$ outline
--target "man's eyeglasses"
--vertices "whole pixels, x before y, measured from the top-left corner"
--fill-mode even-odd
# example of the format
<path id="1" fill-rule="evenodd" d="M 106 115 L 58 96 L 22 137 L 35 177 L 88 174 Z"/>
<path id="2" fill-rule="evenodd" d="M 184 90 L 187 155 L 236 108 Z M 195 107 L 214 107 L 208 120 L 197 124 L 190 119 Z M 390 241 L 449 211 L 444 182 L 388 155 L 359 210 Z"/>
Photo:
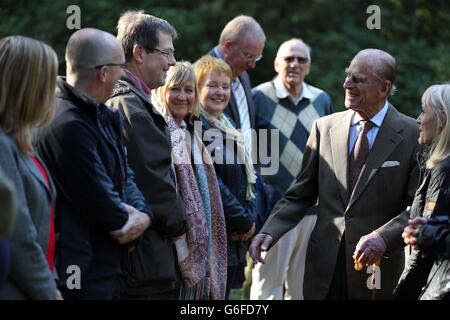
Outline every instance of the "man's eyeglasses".
<path id="1" fill-rule="evenodd" d="M 166 57 L 169 58 L 174 57 L 174 53 L 176 53 L 172 50 L 163 50 L 156 48 L 150 48 L 145 46 L 143 47 L 149 51 L 156 51 L 160 53 Z"/>
<path id="2" fill-rule="evenodd" d="M 300 64 L 305 64 L 310 60 L 306 57 L 296 56 L 287 56 L 282 58 L 285 62 L 290 63 L 294 62 L 295 60 Z"/>
<path id="3" fill-rule="evenodd" d="M 103 67 L 104 66 L 118 66 L 122 68 L 123 69 L 127 68 L 128 66 L 128 64 L 127 63 L 123 64 L 109 63 L 110 64 L 105 64 L 99 65 L 94 67 L 94 69 L 99 69 Z"/>
<path id="4" fill-rule="evenodd" d="M 254 61 L 256 62 L 262 59 L 263 55 L 262 54 L 255 56 L 257 55 L 250 54 L 243 51 L 243 49 L 238 46 L 238 47 L 247 60 L 249 62 Z"/>

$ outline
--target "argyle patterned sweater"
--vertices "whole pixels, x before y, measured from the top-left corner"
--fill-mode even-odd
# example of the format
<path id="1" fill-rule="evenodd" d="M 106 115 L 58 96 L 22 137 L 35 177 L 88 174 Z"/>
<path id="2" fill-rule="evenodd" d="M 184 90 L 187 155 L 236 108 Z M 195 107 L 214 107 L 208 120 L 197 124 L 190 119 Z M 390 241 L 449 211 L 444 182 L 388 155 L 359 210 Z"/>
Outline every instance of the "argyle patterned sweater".
<path id="1" fill-rule="evenodd" d="M 303 97 L 296 106 L 288 97 L 280 99 L 277 96 L 273 80 L 261 84 L 253 89 L 253 95 L 256 113 L 256 125 L 257 129 L 279 129 L 279 169 L 277 173 L 273 175 L 263 175 L 270 197 L 271 207 L 273 207 L 292 183 L 294 182 L 300 170 L 304 151 L 314 121 L 319 118 L 332 113 L 333 109 L 331 100 L 327 93 L 306 83 L 302 83 L 308 87 L 308 97 Z M 277 141 L 271 141 L 269 133 L 267 144 L 269 154 L 277 151 L 273 144 Z"/>

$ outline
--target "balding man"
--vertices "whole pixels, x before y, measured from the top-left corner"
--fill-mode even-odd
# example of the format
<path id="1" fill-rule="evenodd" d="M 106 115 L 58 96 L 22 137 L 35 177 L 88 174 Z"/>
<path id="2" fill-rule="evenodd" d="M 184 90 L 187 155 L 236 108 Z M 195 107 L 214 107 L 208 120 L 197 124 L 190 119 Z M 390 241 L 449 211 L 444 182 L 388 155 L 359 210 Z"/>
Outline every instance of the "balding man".
<path id="1" fill-rule="evenodd" d="M 224 60 L 231 67 L 233 76 L 232 89 L 232 94 L 228 106 L 224 111 L 229 115 L 234 122 L 237 128 L 241 129 L 246 139 L 246 145 L 251 154 L 252 150 L 252 141 L 251 128 L 255 128 L 255 110 L 252 99 L 250 78 L 247 72 L 248 68 L 255 68 L 256 62 L 261 60 L 266 38 L 265 34 L 259 23 L 252 17 L 243 15 L 239 15 L 228 22 L 222 31 L 219 40 L 219 44 L 211 50 L 208 54 Z"/>
<path id="2" fill-rule="evenodd" d="M 346 111 L 326 116 L 315 121 L 304 153 L 300 173 L 295 183 L 276 205 L 261 231 L 253 240 L 250 250 L 253 260 L 264 263 L 260 250 L 266 250 L 297 224 L 318 200 L 318 218 L 307 248 L 303 293 L 306 299 L 366 299 L 373 298 L 390 299 L 404 265 L 404 253 L 401 235 L 409 215 L 406 207 L 412 202 L 418 179 L 418 170 L 416 158 L 419 131 L 415 120 L 398 112 L 387 100 L 395 79 L 396 64 L 394 58 L 386 52 L 375 49 L 366 49 L 358 53 L 351 61 L 344 84 Z M 355 271 L 353 255 L 366 269 Z M 380 259 L 380 266 L 372 266 Z"/>
<path id="3" fill-rule="evenodd" d="M 239 15 L 227 22 L 220 35 L 218 44 L 207 53 L 210 55 L 222 59 L 231 67 L 233 79 L 231 89 L 231 94 L 228 105 L 224 111 L 232 119 L 234 124 L 243 134 L 245 138 L 245 144 L 250 154 L 257 154 L 256 143 L 252 137 L 252 129 L 255 129 L 255 109 L 252 96 L 250 78 L 246 70 L 255 68 L 257 63 L 262 57 L 262 53 L 265 45 L 266 37 L 261 25 L 252 17 L 244 15 Z M 244 270 L 246 263 L 246 256 L 241 254 L 235 255 L 229 255 L 229 265 L 237 266 L 234 270 L 233 275 L 228 275 L 229 279 L 234 278 L 232 287 L 241 288 L 244 277 Z M 259 173 L 257 173 L 256 194 L 257 211 L 261 212 L 266 211 L 265 205 L 267 192 Z M 230 246 L 229 250 L 239 252 L 243 250 L 239 246 L 240 242 L 236 242 L 236 245 Z M 244 289 L 244 298 L 248 298 L 247 289 Z M 239 256 L 238 260 L 230 258 L 234 256 Z M 235 237 L 243 236 L 234 234 Z"/>
<path id="4" fill-rule="evenodd" d="M 274 68 L 278 75 L 271 81 L 263 83 L 253 89 L 253 95 L 258 129 L 279 130 L 280 137 L 278 145 L 280 163 L 278 173 L 262 176 L 269 191 L 271 208 L 279 201 L 284 193 L 294 182 L 299 172 L 305 147 L 314 121 L 323 116 L 331 114 L 333 110 L 330 97 L 324 91 L 304 82 L 305 77 L 309 74 L 311 65 L 311 55 L 309 46 L 300 39 L 291 39 L 281 44 L 274 61 Z M 309 238 L 317 218 L 314 207 L 304 219 L 294 228 L 282 237 L 265 256 L 266 264 L 259 264 L 253 269 L 250 299 L 255 300 L 273 299 L 278 300 L 298 300 L 303 299 L 302 289 L 306 249 Z"/>
<path id="5" fill-rule="evenodd" d="M 58 191 L 55 210 L 57 241 L 56 261 L 59 278 L 59 287 L 65 299 L 118 299 L 120 291 L 121 262 L 124 254 L 132 249 L 132 244 L 150 224 L 152 213 L 133 181 L 133 173 L 127 163 L 126 154 L 122 141 L 120 112 L 113 111 L 104 105 L 121 75 L 125 62 L 125 56 L 121 45 L 113 35 L 96 29 L 81 29 L 70 37 L 66 49 L 67 78 L 58 77 L 57 82 L 55 118 L 49 126 L 36 132 L 34 136 L 35 148 L 50 170 Z"/>

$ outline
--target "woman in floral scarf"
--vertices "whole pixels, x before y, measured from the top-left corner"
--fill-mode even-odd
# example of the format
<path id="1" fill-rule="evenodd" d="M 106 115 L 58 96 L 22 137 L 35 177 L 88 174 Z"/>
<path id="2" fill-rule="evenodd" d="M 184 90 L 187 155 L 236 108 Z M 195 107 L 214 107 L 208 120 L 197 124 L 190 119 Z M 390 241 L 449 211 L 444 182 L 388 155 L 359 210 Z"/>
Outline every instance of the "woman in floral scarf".
<path id="1" fill-rule="evenodd" d="M 227 251 L 225 223 L 221 197 L 216 175 L 212 162 L 198 133 L 187 128 L 195 116 L 199 116 L 199 93 L 195 74 L 188 63 L 178 62 L 175 66 L 171 67 L 168 72 L 165 85 L 152 92 L 152 102 L 155 107 L 163 116 L 170 130 L 172 150 L 172 158 L 176 177 L 177 189 L 185 205 L 189 224 L 189 232 L 175 243 L 183 282 L 180 294 L 180 299 L 225 299 Z"/>

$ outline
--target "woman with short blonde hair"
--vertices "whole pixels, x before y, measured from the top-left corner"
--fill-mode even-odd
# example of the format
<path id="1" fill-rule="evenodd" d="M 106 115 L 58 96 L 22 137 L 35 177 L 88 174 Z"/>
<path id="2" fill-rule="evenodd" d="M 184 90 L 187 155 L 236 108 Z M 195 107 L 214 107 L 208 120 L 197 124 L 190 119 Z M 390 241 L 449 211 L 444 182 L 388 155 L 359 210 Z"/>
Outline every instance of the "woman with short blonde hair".
<path id="1" fill-rule="evenodd" d="M 179 87 L 186 83 L 192 82 L 195 96 L 195 100 L 188 110 L 188 114 L 190 115 L 190 121 L 194 117 L 199 117 L 200 113 L 199 92 L 197 81 L 195 74 L 190 63 L 186 61 L 177 62 L 175 66 L 170 67 L 166 77 L 165 85 L 159 87 L 153 90 L 152 102 L 155 106 L 164 107 L 166 110 L 168 107 L 165 97 L 165 91 L 171 88 L 175 87 Z"/>
<path id="2" fill-rule="evenodd" d="M 246 147 L 245 135 L 238 129 L 232 119 L 223 112 L 228 105 L 231 96 L 232 72 L 230 67 L 224 60 L 209 56 L 204 56 L 196 62 L 194 69 L 199 84 L 203 140 L 205 145 L 210 152 L 219 182 L 227 229 L 227 243 L 228 249 L 226 299 L 228 299 L 231 287 L 237 284 L 242 285 L 242 277 L 248 245 L 248 239 L 255 233 L 256 205 L 256 184 L 257 176 L 249 153 Z"/>
<path id="3" fill-rule="evenodd" d="M 211 73 L 222 73 L 226 75 L 230 78 L 230 84 L 233 80 L 232 69 L 224 60 L 216 58 L 208 55 L 204 56 L 195 64 L 194 69 L 197 80 L 199 85 L 203 83 L 205 76 Z"/>

